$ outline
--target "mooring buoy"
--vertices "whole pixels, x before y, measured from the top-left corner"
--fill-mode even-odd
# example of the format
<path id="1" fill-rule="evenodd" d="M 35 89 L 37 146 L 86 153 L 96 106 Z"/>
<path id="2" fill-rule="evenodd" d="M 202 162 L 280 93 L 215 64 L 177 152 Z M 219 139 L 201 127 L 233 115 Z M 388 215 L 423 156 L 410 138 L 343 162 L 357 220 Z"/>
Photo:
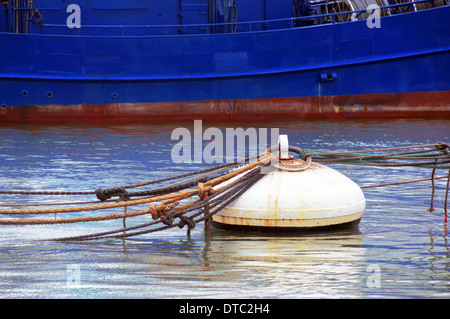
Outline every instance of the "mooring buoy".
<path id="1" fill-rule="evenodd" d="M 288 140 L 286 135 L 279 137 L 279 154 L 272 170 L 270 171 L 243 194 L 219 212 L 212 216 L 213 225 L 219 228 L 277 232 L 332 229 L 348 227 L 355 227 L 361 220 L 366 203 L 365 197 L 360 187 L 350 179 L 336 170 L 318 163 L 312 162 L 310 158 L 304 161 L 288 155 Z M 234 178 L 239 179 L 241 175 Z"/>

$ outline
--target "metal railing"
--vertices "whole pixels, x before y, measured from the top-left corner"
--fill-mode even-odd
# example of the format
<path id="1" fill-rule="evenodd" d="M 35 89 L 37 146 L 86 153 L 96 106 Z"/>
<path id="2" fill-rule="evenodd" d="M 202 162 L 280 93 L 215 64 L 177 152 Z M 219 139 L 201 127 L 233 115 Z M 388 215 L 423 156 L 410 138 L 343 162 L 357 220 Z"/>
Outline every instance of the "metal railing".
<path id="1" fill-rule="evenodd" d="M 292 29 L 312 25 L 318 25 L 340 23 L 338 16 L 351 15 L 357 17 L 362 14 L 373 13 L 366 9 L 338 12 L 320 14 L 317 8 L 328 4 L 328 2 L 318 1 L 313 6 L 316 10 L 316 14 L 306 16 L 281 19 L 264 20 L 224 23 L 205 24 L 173 25 L 86 25 L 82 24 L 80 28 L 69 29 L 66 25 L 56 24 L 47 24 L 43 23 L 40 32 L 44 34 L 50 34 L 98 36 L 160 36 L 183 35 L 206 35 L 236 33 L 245 33 L 266 31 Z M 412 6 L 422 3 L 430 3 L 435 0 L 420 0 L 378 7 L 381 10 L 390 10 L 411 5 Z M 212 30 L 221 30 L 232 30 L 227 32 L 213 32 Z M 396 14 L 406 14 L 397 12 Z"/>

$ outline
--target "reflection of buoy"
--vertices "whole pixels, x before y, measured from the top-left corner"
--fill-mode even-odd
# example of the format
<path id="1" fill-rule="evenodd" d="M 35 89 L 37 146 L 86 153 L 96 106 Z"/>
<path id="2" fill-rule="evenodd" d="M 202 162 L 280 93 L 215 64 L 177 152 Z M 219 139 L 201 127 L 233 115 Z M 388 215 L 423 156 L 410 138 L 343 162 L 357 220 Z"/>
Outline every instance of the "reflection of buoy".
<path id="1" fill-rule="evenodd" d="M 339 228 L 356 226 L 362 217 L 365 206 L 365 197 L 359 186 L 347 177 L 335 170 L 317 163 L 306 162 L 286 156 L 284 152 L 280 152 L 279 163 L 275 165 L 276 169 L 267 174 L 242 195 L 226 207 L 212 217 L 213 225 L 220 228 L 266 231 L 294 231 Z M 278 149 L 283 150 L 287 140 L 284 136 Z"/>

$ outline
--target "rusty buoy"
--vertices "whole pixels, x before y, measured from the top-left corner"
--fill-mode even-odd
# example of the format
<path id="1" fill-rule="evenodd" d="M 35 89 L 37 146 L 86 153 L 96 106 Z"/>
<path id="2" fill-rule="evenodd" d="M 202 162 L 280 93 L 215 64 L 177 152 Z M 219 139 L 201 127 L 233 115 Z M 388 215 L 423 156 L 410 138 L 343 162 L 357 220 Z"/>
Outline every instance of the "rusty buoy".
<path id="1" fill-rule="evenodd" d="M 362 217 L 366 202 L 363 192 L 357 184 L 341 173 L 333 169 L 318 163 L 296 159 L 287 154 L 287 136 L 281 136 L 279 143 L 279 161 L 275 165 L 275 169 L 263 177 L 238 198 L 212 217 L 213 227 L 230 229 L 278 232 L 332 229 L 357 226 Z"/>

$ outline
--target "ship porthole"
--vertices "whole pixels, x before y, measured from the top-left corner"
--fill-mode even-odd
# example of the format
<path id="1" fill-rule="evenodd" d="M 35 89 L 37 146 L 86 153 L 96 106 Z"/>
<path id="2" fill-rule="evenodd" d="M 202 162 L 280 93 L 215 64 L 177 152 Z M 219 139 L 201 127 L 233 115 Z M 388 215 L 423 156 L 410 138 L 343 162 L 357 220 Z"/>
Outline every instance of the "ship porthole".
<path id="1" fill-rule="evenodd" d="M 53 92 L 51 91 L 49 91 L 46 93 L 47 97 L 48 99 L 49 97 L 49 99 L 53 97 Z"/>
<path id="2" fill-rule="evenodd" d="M 111 96 L 113 98 L 111 99 L 115 99 L 114 100 L 118 98 L 118 93 L 114 92 L 113 92 Z"/>
<path id="3" fill-rule="evenodd" d="M 21 94 L 23 97 L 27 97 L 29 95 L 29 91 L 27 90 L 22 90 Z"/>

